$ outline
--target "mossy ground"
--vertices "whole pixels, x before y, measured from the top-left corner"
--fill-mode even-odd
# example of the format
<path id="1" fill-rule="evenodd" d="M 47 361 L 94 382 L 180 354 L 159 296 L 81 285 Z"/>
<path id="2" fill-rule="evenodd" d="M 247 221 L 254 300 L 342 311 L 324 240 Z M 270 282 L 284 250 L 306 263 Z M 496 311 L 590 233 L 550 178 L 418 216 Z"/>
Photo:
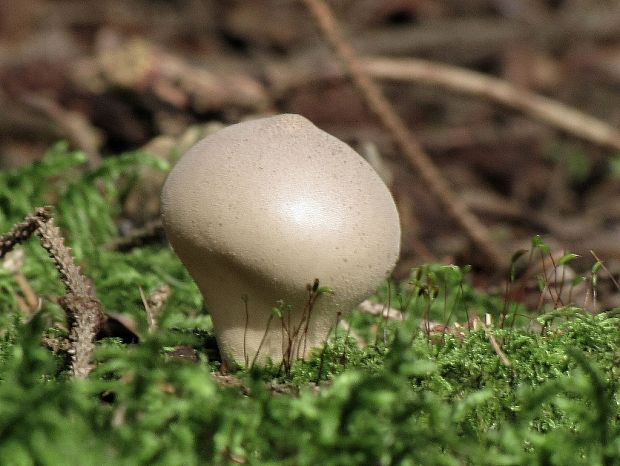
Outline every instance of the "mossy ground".
<path id="1" fill-rule="evenodd" d="M 403 309 L 404 322 L 385 322 L 382 318 L 355 311 L 347 320 L 353 330 L 339 329 L 335 338 L 309 361 L 294 365 L 288 373 L 277 366 L 265 369 L 239 369 L 234 375 L 238 382 L 227 387 L 211 375 L 220 367 L 213 357 L 210 320 L 203 310 L 200 294 L 182 265 L 164 243 L 118 252 L 105 247 L 118 236 L 116 222 L 122 212 L 122 202 L 142 166 L 167 169 L 158 159 L 139 153 L 107 159 L 97 171 L 84 170 L 84 157 L 58 144 L 39 165 L 0 174 L 0 232 L 4 232 L 39 205 L 53 204 L 56 218 L 85 274 L 91 279 L 106 311 L 130 315 L 141 338 L 138 344 L 123 344 L 118 338 L 101 339 L 94 357 L 97 366 L 86 381 L 69 378 L 66 355 L 53 353 L 41 344 L 43 335 L 59 337 L 66 335 L 63 313 L 53 298 L 62 294 L 62 286 L 46 254 L 34 238 L 23 245 L 25 260 L 21 272 L 42 300 L 41 310 L 27 317 L 19 305 L 20 289 L 12 273 L 0 267 L 0 465 L 177 465 L 212 464 L 301 465 L 463 465 L 620 465 L 618 383 L 620 366 L 619 319 L 615 310 L 594 315 L 573 307 L 538 310 L 535 315 L 513 305 L 509 311 L 526 315 L 510 325 L 428 334 L 418 323 L 426 318 L 450 324 L 491 315 L 496 324 L 504 308 L 503 297 L 478 292 L 469 285 L 466 270 L 450 266 L 431 265 L 412 272 L 411 281 L 383 288 L 373 299 Z M 147 293 L 164 282 L 173 290 L 154 331 L 149 332 L 139 288 Z M 180 344 L 194 348 L 196 357 L 187 361 L 174 355 Z M 356 346 L 352 331 L 369 342 L 363 349 Z M 500 345 L 508 365 L 492 347 L 491 337 Z"/>

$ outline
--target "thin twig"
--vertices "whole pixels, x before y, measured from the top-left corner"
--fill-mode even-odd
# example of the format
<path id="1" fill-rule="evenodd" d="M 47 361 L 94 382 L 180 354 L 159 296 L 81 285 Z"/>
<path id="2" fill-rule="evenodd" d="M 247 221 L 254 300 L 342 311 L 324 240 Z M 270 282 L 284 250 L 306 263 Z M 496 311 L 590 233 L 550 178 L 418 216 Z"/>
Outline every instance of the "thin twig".
<path id="1" fill-rule="evenodd" d="M 164 236 L 164 230 L 162 220 L 158 218 L 148 222 L 141 227 L 133 229 L 125 236 L 114 240 L 107 244 L 105 247 L 109 250 L 125 252 L 137 247 L 139 247 L 149 243 L 155 241 Z"/>
<path id="2" fill-rule="evenodd" d="M 395 112 L 376 84 L 369 77 L 350 44 L 346 41 L 340 32 L 341 30 L 329 8 L 323 0 L 304 0 L 305 5 L 313 15 L 322 33 L 343 63 L 350 78 L 364 99 L 367 105 L 393 137 L 415 171 L 419 173 L 423 181 L 445 208 L 447 213 L 458 223 L 480 251 L 498 268 L 505 269 L 508 264 L 492 239 L 488 229 L 469 210 L 466 204 L 459 199 L 441 173 L 411 134 L 402 120 Z"/>
<path id="3" fill-rule="evenodd" d="M 41 300 L 35 293 L 26 277 L 21 272 L 24 262 L 24 253 L 23 249 L 14 249 L 9 256 L 8 254 L 2 263 L 2 267 L 12 273 L 15 281 L 22 293 L 23 299 L 18 295 L 15 297 L 20 308 L 27 315 L 31 315 L 40 309 L 41 304 Z"/>
<path id="4" fill-rule="evenodd" d="M 158 322 L 158 318 L 163 307 L 169 298 L 171 290 L 169 286 L 168 284 L 162 284 L 151 292 L 147 298 L 141 286 L 139 289 L 140 295 L 146 312 L 148 331 L 151 333 L 157 329 Z"/>
<path id="5" fill-rule="evenodd" d="M 557 101 L 514 86 L 507 81 L 462 68 L 414 58 L 401 59 L 385 58 L 363 58 L 361 67 L 374 78 L 397 81 L 410 81 L 438 86 L 450 90 L 484 98 L 521 112 L 566 132 L 596 144 L 620 151 L 620 131 L 603 121 Z"/>
<path id="6" fill-rule="evenodd" d="M 50 219 L 50 208 L 38 208 L 34 214 L 29 215 L 21 222 L 14 225 L 8 233 L 0 236 L 0 258 L 4 257 L 9 253 L 19 244 L 29 239 L 37 229 L 40 221 L 46 221 Z M 17 283 L 24 295 L 25 301 L 17 295 L 17 302 L 23 312 L 29 315 L 33 314 L 40 307 L 40 300 L 36 295 L 30 286 L 26 278 L 20 272 L 23 257 L 16 253 L 12 258 L 7 258 L 2 265 L 12 272 Z"/>
<path id="7" fill-rule="evenodd" d="M 479 323 L 483 329 L 493 348 L 496 353 L 499 357 L 501 361 L 504 366 L 509 367 L 511 364 L 509 360 L 503 351 L 493 335 L 490 331 L 488 326 L 478 317 L 475 317 L 475 322 Z"/>

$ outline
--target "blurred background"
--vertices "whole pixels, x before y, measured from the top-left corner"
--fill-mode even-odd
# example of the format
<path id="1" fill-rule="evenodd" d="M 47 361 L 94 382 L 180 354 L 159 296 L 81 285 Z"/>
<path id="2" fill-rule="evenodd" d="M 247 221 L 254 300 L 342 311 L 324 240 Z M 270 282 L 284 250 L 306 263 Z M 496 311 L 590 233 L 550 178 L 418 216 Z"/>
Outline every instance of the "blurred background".
<path id="1" fill-rule="evenodd" d="M 0 170 L 36 162 L 57 140 L 67 140 L 71 146 L 86 152 L 93 167 L 103 158 L 142 148 L 170 159 L 207 133 L 246 118 L 282 112 L 300 113 L 320 127 L 347 142 L 371 162 L 391 188 L 400 210 L 403 228 L 402 257 L 395 274 L 404 278 L 415 265 L 434 261 L 473 264 L 477 284 L 500 285 L 500 279 L 459 226 L 454 223 L 403 157 L 390 135 L 367 109 L 319 32 L 303 2 L 295 0 L 0 0 Z M 530 247 L 532 235 L 542 234 L 556 256 L 570 250 L 583 256 L 573 264 L 577 271 L 589 268 L 594 261 L 589 251 L 594 249 L 612 273 L 620 272 L 620 153 L 613 145 L 593 142 L 487 99 L 426 83 L 393 80 L 377 81 L 396 110 L 458 196 L 489 229 L 493 241 L 508 260 L 515 251 Z M 612 128 L 620 128 L 620 0 L 334 0 L 329 3 L 344 32 L 360 56 L 420 58 L 461 67 L 501 79 L 516 87 L 554 99 L 601 120 Z M 120 232 L 147 224 L 158 217 L 158 197 L 163 175 L 149 172 L 127 199 L 119 225 Z"/>

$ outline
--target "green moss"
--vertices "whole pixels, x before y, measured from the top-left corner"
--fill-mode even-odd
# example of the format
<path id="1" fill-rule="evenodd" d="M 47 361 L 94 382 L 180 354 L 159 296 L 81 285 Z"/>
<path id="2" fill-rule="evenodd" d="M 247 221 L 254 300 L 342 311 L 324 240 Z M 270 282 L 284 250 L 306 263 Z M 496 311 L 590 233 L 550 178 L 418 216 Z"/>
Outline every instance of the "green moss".
<path id="1" fill-rule="evenodd" d="M 307 361 L 294 364 L 287 375 L 279 366 L 239 371 L 235 375 L 244 387 L 220 385 L 210 373 L 218 366 L 213 349 L 213 335 L 197 289 L 176 256 L 164 245 L 141 247 L 126 253 L 109 251 L 104 245 L 117 237 L 116 223 L 122 200 L 142 165 L 160 165 L 157 159 L 141 153 L 108 159 L 96 172 L 83 169 L 85 158 L 58 144 L 39 165 L 0 174 L 0 230 L 5 231 L 38 205 L 55 204 L 58 220 L 77 259 L 91 279 L 106 310 L 132 315 L 144 339 L 129 346 L 114 338 L 100 341 L 95 356 L 96 368 L 87 381 L 73 381 L 66 375 L 67 359 L 42 347 L 41 336 L 63 337 L 62 313 L 48 298 L 63 293 L 50 260 L 34 239 L 23 245 L 26 261 L 22 271 L 36 292 L 46 298 L 42 311 L 30 319 L 21 314 L 17 301 L 19 291 L 13 276 L 0 268 L 0 465 L 189 465 L 241 463 L 255 465 L 421 465 L 611 465 L 620 463 L 618 388 L 620 319 L 616 310 L 594 316 L 572 306 L 521 319 L 503 329 L 489 328 L 510 364 L 503 364 L 484 330 L 463 330 L 461 334 L 426 334 L 418 324 L 423 317 L 449 324 L 489 313 L 495 321 L 504 310 L 503 298 L 480 292 L 470 286 L 466 269 L 432 264 L 413 271 L 408 281 L 387 285 L 371 299 L 403 310 L 406 321 L 386 323 L 381 317 L 355 312 L 347 319 L 353 330 L 369 343 L 360 349 L 350 332 L 339 329 L 336 337 Z M 139 288 L 150 291 L 164 281 L 173 289 L 156 331 L 148 333 Z M 173 355 L 179 344 L 193 347 L 198 357 L 188 362 Z M 274 382 L 291 388 L 283 394 L 271 388 Z M 524 308 L 512 306 L 509 312 L 527 313 Z"/>

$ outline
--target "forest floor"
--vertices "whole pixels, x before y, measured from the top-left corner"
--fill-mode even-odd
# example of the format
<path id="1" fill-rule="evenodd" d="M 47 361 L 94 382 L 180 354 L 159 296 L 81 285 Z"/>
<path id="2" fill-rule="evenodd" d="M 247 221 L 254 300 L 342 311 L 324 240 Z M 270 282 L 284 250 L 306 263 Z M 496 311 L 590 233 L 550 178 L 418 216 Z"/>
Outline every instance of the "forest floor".
<path id="1" fill-rule="evenodd" d="M 620 461 L 618 410 L 620 227 L 620 5 L 619 1 L 363 0 L 330 2 L 331 12 L 321 0 L 209 0 L 143 1 L 0 0 L 0 347 L 0 463 L 21 465 L 190 464 L 542 464 L 612 465 Z M 298 364 L 231 368 L 223 365 L 199 291 L 166 242 L 159 216 L 159 193 L 167 171 L 179 155 L 205 135 L 244 119 L 287 112 L 300 114 L 352 146 L 373 165 L 394 194 L 403 226 L 402 253 L 391 280 L 335 327 L 333 338 L 309 359 Z"/>

